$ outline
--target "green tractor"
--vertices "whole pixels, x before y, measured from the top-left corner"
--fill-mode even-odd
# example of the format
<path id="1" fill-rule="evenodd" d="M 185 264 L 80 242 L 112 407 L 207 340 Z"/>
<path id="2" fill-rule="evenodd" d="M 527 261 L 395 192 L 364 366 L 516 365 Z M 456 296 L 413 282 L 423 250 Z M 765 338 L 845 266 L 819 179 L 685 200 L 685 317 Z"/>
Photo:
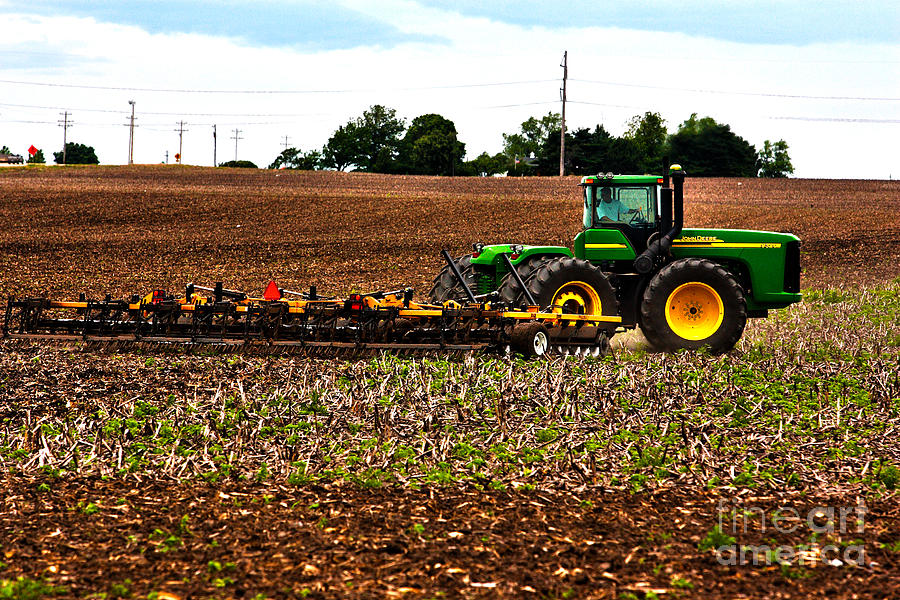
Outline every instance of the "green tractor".
<path id="1" fill-rule="evenodd" d="M 574 247 L 473 244 L 473 252 L 459 257 L 453 264 L 460 277 L 449 264 L 436 276 L 430 294 L 432 302 L 465 301 L 469 293 L 512 307 L 533 306 L 565 314 L 620 316 L 625 330 L 639 326 L 649 342 L 658 350 L 697 349 L 706 346 L 715 354 L 730 350 L 741 337 L 747 318 L 767 316 L 769 309 L 783 308 L 800 300 L 800 239 L 792 234 L 746 230 L 683 228 L 683 188 L 685 172 L 674 164 L 664 176 L 602 174 L 583 178 L 584 228 L 574 239 Z"/>

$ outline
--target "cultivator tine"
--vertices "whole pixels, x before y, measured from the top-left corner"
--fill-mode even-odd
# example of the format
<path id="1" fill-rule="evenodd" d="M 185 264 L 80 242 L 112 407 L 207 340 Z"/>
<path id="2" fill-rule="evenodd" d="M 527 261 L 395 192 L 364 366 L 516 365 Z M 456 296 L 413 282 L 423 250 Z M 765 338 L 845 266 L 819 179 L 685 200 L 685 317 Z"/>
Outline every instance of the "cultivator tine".
<path id="1" fill-rule="evenodd" d="M 583 355 L 607 351 L 606 329 L 621 319 L 614 317 L 570 315 L 512 310 L 484 303 L 434 305 L 413 302 L 410 288 L 352 296 L 346 299 L 325 299 L 312 290 L 301 300 L 284 300 L 273 282 L 262 299 L 217 285 L 213 289 L 189 284 L 182 299 L 160 290 L 128 300 L 114 300 L 107 296 L 100 300 L 80 298 L 78 302 L 59 302 L 44 298 L 8 299 L 2 330 L 4 338 L 82 341 L 90 348 L 119 349 L 137 345 L 162 352 L 178 348 L 226 353 L 245 352 L 262 355 L 299 354 L 309 356 L 366 357 L 386 351 L 416 357 L 436 353 L 455 356 L 476 351 L 522 352 L 533 356 L 541 345 L 524 343 L 516 332 L 540 331 L 550 342 Z M 212 296 L 201 296 L 197 290 L 211 290 Z"/>

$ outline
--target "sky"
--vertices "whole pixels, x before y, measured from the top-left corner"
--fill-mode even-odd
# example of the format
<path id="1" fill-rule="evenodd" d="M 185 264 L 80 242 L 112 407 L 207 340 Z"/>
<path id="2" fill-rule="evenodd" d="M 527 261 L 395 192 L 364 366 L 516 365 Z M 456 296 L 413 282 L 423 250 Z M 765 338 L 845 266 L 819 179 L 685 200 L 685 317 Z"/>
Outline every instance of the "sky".
<path id="1" fill-rule="evenodd" d="M 234 1 L 122 0 L 0 1 L 0 143 L 23 155 L 31 144 L 43 149 L 49 163 L 62 146 L 65 114 L 67 140 L 93 146 L 102 164 L 123 164 L 128 158 L 130 100 L 135 109 L 134 162 L 173 162 L 180 145 L 184 164 L 209 165 L 238 157 L 266 167 L 286 145 L 304 150 L 320 149 L 335 130 L 376 103 L 392 108 L 408 122 L 421 114 L 438 113 L 453 121 L 469 158 L 502 150 L 502 133 L 514 133 L 527 118 L 559 111 L 563 52 L 568 56 L 566 129 L 603 125 L 613 135 L 623 135 L 632 116 L 657 111 L 672 134 L 693 113 L 724 123 L 759 150 L 765 140 L 786 140 L 797 177 L 883 179 L 900 178 L 900 5 L 896 0 L 843 1 L 817 0 L 590 2 L 478 2 L 471 0 L 284 0 Z"/>

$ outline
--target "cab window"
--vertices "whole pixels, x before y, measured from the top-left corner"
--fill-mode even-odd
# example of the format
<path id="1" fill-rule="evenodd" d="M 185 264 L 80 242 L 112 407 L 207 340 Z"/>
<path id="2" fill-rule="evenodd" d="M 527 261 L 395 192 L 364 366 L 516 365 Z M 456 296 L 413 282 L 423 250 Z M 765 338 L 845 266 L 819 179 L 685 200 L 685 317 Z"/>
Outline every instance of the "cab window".
<path id="1" fill-rule="evenodd" d="M 589 213 L 593 207 L 592 215 L 593 225 L 601 227 L 610 223 L 622 223 L 635 227 L 640 227 L 648 225 L 655 225 L 657 212 L 657 186 L 638 186 L 628 187 L 603 186 L 585 189 L 585 208 L 584 223 L 588 228 Z"/>

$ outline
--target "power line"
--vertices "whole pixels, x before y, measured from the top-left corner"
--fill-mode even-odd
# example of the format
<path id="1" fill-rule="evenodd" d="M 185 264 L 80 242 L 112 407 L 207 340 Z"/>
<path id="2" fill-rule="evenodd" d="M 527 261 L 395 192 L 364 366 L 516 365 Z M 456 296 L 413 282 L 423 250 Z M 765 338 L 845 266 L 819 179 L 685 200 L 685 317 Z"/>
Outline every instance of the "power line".
<path id="1" fill-rule="evenodd" d="M 327 113 L 217 113 L 196 113 L 179 111 L 175 112 L 141 111 L 145 115 L 172 116 L 231 117 L 304 117 L 325 116 Z M 67 107 L 20 104 L 0 103 L 0 106 L 6 107 L 35 109 L 56 110 L 62 110 Z M 72 110 L 103 113 L 123 114 L 127 115 L 129 111 L 109 109 L 83 108 L 72 108 Z"/>
<path id="2" fill-rule="evenodd" d="M 900 119 L 881 119 L 853 118 L 807 117 L 801 116 L 777 116 L 768 118 L 775 120 L 793 120 L 800 121 L 823 122 L 859 123 L 886 124 L 896 124 L 900 123 Z"/>
<path id="3" fill-rule="evenodd" d="M 680 88 L 616 82 L 578 79 L 572 79 L 572 81 L 583 83 L 597 84 L 610 86 L 683 92 L 710 94 L 732 95 L 797 99 L 827 100 L 846 101 L 876 101 L 899 102 L 900 98 L 894 97 L 865 97 L 843 96 L 827 96 L 792 94 L 783 94 L 754 92 L 701 89 Z"/>
<path id="4" fill-rule="evenodd" d="M 445 85 L 390 88 L 302 90 L 213 90 L 165 88 L 149 88 L 85 85 L 13 80 L 0 80 L 0 84 L 23 85 L 77 89 L 166 93 L 219 94 L 254 94 L 289 95 L 312 94 L 337 94 L 388 91 L 421 91 L 447 89 L 456 89 L 536 84 L 550 82 L 555 80 L 536 80 Z"/>
<path id="5" fill-rule="evenodd" d="M 12 80 L 0 80 L 1 84 L 24 85 L 78 89 L 172 93 L 221 94 L 255 94 L 288 95 L 311 94 L 342 94 L 385 91 L 422 91 L 446 89 L 458 89 L 536 84 L 552 82 L 556 80 L 534 80 L 409 87 L 389 88 L 298 90 L 211 90 L 193 89 L 98 86 Z M 570 79 L 574 82 L 633 88 L 698 93 L 800 99 L 848 101 L 877 101 L 898 102 L 900 98 L 889 97 L 837 96 L 794 94 L 783 94 L 759 92 L 681 88 L 585 79 Z"/>

